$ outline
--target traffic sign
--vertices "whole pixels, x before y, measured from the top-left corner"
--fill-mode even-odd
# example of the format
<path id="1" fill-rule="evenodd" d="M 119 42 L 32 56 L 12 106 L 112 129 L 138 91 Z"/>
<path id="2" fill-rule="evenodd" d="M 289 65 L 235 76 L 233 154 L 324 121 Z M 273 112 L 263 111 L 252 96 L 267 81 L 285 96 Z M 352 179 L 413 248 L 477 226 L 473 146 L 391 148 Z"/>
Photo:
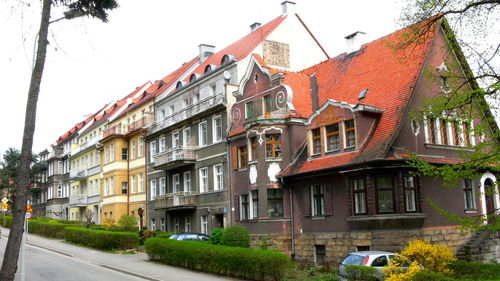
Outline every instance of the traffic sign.
<path id="1" fill-rule="evenodd" d="M 27 219 L 31 219 L 32 215 L 32 213 L 30 212 L 26 212 L 25 215 L 26 220 Z"/>
<path id="2" fill-rule="evenodd" d="M 2 203 L 1 207 L 1 211 L 5 212 L 6 211 L 8 210 L 8 204 L 4 203 Z"/>
<path id="3" fill-rule="evenodd" d="M 32 211 L 33 213 L 32 208 L 30 204 L 27 204 L 26 209 L 26 213 L 32 213 Z"/>
<path id="4" fill-rule="evenodd" d="M 6 204 L 9 200 L 5 197 L 3 197 L 1 201 L 2 201 L 2 203 Z"/>

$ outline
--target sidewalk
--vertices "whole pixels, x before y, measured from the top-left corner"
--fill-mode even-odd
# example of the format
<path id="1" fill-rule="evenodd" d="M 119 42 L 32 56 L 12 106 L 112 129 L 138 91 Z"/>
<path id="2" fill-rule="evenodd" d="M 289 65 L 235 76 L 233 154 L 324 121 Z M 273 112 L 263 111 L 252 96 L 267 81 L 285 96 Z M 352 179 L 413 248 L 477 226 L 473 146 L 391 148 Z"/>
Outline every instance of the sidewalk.
<path id="1" fill-rule="evenodd" d="M 147 255 L 143 253 L 133 254 L 112 254 L 89 248 L 68 244 L 61 240 L 49 239 L 40 236 L 28 234 L 27 243 L 30 245 L 41 248 L 70 257 L 81 260 L 103 267 L 148 280 L 155 281 L 176 281 L 180 280 L 185 281 L 195 281 L 238 280 L 230 278 L 206 273 L 196 272 L 181 268 L 149 262 Z M 9 234 L 9 229 L 1 227 L 2 239 L 6 239 Z"/>

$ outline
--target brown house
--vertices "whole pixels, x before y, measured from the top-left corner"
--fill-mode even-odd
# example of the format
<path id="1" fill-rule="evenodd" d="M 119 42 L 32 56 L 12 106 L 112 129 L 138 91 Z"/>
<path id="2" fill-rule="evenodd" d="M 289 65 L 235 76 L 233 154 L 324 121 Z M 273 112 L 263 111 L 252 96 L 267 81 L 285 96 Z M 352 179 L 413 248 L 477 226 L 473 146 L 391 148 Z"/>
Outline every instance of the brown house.
<path id="1" fill-rule="evenodd" d="M 267 243 L 298 258 L 321 262 L 327 260 L 338 261 L 349 252 L 359 250 L 398 250 L 412 238 L 430 239 L 457 248 L 465 242 L 466 237 L 460 236 L 456 226 L 449 222 L 429 204 L 428 199 L 452 213 L 464 216 L 481 216 L 499 209 L 500 203 L 498 192 L 493 195 L 484 194 L 487 187 L 495 185 L 498 177 L 486 171 L 480 179 L 465 179 L 454 188 L 443 188 L 441 180 L 415 176 L 406 161 L 412 151 L 434 164 L 451 164 L 460 162 L 460 152 L 472 150 L 482 140 L 467 130 L 480 122 L 483 116 L 477 113 L 471 123 L 443 118 L 426 118 L 423 123 L 410 118 L 410 110 L 421 107 L 424 97 L 446 94 L 446 76 L 449 71 L 447 65 L 459 63 L 449 46 L 443 29 L 438 22 L 426 41 L 404 49 L 389 48 L 401 39 L 406 30 L 399 31 L 297 73 L 286 72 L 268 67 L 258 56 L 254 56 L 235 96 L 236 102 L 232 110 L 232 122 L 229 134 L 232 166 L 231 187 L 234 210 L 234 223 L 245 226 L 262 243 Z"/>

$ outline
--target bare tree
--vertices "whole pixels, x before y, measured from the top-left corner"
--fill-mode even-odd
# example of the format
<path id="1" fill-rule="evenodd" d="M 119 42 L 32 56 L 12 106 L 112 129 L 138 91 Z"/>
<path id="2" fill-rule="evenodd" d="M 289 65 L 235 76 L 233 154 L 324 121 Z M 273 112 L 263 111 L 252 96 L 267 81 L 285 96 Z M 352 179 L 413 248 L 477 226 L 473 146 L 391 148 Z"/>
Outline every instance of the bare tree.
<path id="1" fill-rule="evenodd" d="M 26 109 L 20 164 L 17 182 L 16 197 L 12 208 L 13 220 L 4 256 L 0 273 L 0 281 L 10 281 L 14 279 L 17 269 L 17 265 L 24 226 L 27 197 L 27 189 L 30 178 L 30 164 L 32 161 L 32 153 L 33 137 L 35 128 L 37 104 L 47 51 L 48 41 L 48 28 L 50 23 L 50 15 L 52 6 L 58 4 L 66 7 L 69 9 L 64 18 L 69 19 L 79 16 L 87 16 L 97 18 L 107 23 L 107 11 L 118 7 L 116 0 L 43 0 L 42 5 L 41 21 L 39 30 L 35 63 L 32 72 L 28 94 Z"/>

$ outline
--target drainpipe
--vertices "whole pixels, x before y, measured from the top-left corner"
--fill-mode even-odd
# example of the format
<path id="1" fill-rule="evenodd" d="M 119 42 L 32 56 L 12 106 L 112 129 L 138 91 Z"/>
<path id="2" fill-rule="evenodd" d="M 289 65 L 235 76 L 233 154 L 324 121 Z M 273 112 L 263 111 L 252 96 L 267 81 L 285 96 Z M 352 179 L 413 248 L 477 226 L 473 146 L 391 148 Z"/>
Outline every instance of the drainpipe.
<path id="1" fill-rule="evenodd" d="M 229 207 L 226 214 L 227 216 L 227 225 L 230 226 L 232 225 L 232 218 L 233 220 L 232 213 L 232 205 L 233 207 L 232 200 L 232 189 L 231 191 L 232 183 L 232 173 L 233 173 L 231 165 L 231 161 L 230 157 L 232 157 L 231 152 L 231 150 L 229 144 L 229 139 L 227 136 L 227 132 L 226 134 L 226 146 L 227 152 L 226 163 L 228 174 L 228 184 L 229 188 L 228 191 L 229 203 Z"/>
<path id="2" fill-rule="evenodd" d="M 130 214 L 129 210 L 130 192 L 130 187 L 131 189 L 130 182 L 130 174 L 129 168 L 131 152 L 130 151 L 130 143 L 128 137 L 125 137 L 127 141 L 127 216 L 131 215 Z M 127 126 L 127 132 L 128 130 L 128 124 Z"/>
<path id="3" fill-rule="evenodd" d="M 293 190 L 290 186 L 289 188 L 290 190 L 289 194 L 290 206 L 290 212 L 291 212 L 290 216 L 291 220 L 291 247 L 292 251 L 291 256 L 291 258 L 294 262 L 296 253 L 295 250 L 295 239 L 294 230 L 295 226 L 294 217 L 293 198 Z M 280 181 L 283 186 L 285 186 L 285 184 L 283 178 L 284 177 L 280 177 Z"/>

